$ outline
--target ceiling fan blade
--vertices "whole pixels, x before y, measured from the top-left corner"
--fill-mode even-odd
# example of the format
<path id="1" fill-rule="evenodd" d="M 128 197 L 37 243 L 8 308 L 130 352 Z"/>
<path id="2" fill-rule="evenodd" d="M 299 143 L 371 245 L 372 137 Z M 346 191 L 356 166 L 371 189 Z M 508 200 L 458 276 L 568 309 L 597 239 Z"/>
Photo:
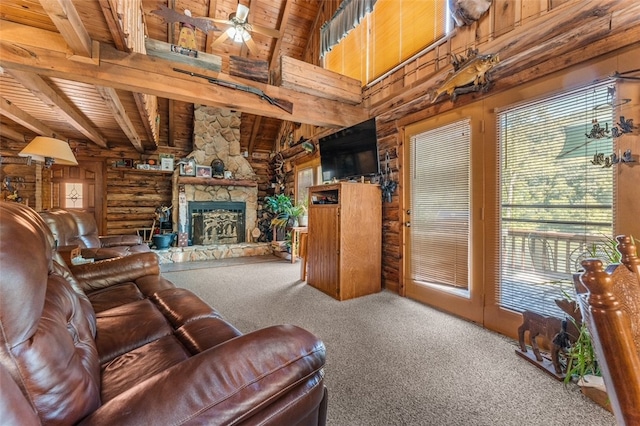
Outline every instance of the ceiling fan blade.
<path id="1" fill-rule="evenodd" d="M 227 19 L 222 19 L 206 17 L 200 17 L 197 19 L 207 20 L 216 23 L 230 26 L 234 24 Z"/>
<path id="2" fill-rule="evenodd" d="M 251 26 L 251 30 L 257 33 L 268 36 L 274 38 L 278 38 L 280 37 L 280 33 L 278 30 L 261 26 L 260 25 L 250 24 Z"/>
<path id="3" fill-rule="evenodd" d="M 250 52 L 254 53 L 254 54 L 258 53 L 258 48 L 256 44 L 253 40 L 252 38 L 247 38 L 249 39 L 244 40 Z"/>
<path id="4" fill-rule="evenodd" d="M 229 36 L 225 30 L 212 44 L 211 47 L 212 50 L 220 45 L 226 41 L 229 37 Z"/>

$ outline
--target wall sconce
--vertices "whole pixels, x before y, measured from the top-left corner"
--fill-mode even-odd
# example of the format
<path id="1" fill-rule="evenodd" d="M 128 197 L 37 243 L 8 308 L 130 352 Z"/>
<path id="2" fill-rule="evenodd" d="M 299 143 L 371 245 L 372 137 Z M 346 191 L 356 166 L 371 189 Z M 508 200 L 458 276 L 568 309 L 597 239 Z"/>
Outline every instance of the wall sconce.
<path id="1" fill-rule="evenodd" d="M 24 157 L 30 157 L 34 160 L 39 161 L 44 163 L 45 168 L 50 168 L 52 164 L 56 163 L 62 165 L 77 165 L 78 163 L 68 143 L 58 139 L 47 137 L 37 136 L 17 155 Z"/>

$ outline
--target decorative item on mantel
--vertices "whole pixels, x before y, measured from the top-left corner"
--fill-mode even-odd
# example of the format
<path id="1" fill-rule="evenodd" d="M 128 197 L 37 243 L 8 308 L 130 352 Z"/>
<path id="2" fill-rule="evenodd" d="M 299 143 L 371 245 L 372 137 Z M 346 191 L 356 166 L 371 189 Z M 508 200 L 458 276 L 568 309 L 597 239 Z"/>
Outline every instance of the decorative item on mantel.
<path id="1" fill-rule="evenodd" d="M 224 178 L 225 166 L 223 161 L 219 159 L 215 159 L 211 162 L 212 176 L 212 177 L 217 178 Z"/>
<path id="2" fill-rule="evenodd" d="M 178 163 L 180 176 L 196 176 L 196 163 L 194 158 L 183 158 Z"/>

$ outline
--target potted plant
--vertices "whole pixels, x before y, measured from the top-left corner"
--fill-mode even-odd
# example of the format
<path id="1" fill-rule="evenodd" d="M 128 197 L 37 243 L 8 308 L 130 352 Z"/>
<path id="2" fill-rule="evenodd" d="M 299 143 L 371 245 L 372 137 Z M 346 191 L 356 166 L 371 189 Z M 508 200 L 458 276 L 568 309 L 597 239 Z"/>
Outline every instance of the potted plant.
<path id="1" fill-rule="evenodd" d="M 273 214 L 273 217 L 270 224 L 271 228 L 275 230 L 275 241 L 281 241 L 284 237 L 284 231 L 290 220 L 293 207 L 293 202 L 289 196 L 282 194 L 278 194 L 273 196 L 266 196 L 264 200 L 266 209 Z"/>
<path id="2" fill-rule="evenodd" d="M 308 200 L 304 200 L 299 204 L 298 205 L 301 210 L 301 213 L 298 219 L 298 225 L 302 227 L 307 227 L 308 225 Z"/>

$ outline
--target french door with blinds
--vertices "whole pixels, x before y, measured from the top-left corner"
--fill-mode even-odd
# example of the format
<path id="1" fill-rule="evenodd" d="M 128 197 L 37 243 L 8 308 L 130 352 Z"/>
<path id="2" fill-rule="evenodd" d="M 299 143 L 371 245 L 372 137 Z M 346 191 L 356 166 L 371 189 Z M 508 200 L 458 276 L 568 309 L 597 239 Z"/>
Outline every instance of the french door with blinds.
<path id="1" fill-rule="evenodd" d="M 481 294 L 474 289 L 472 267 L 474 263 L 472 253 L 474 228 L 472 184 L 472 126 L 470 117 L 456 117 L 452 120 L 442 124 L 434 123 L 428 129 L 409 129 L 407 151 L 410 167 L 405 179 L 408 185 L 405 194 L 407 207 L 405 241 L 406 252 L 405 261 L 405 287 L 408 296 L 476 321 L 481 321 Z"/>
<path id="2" fill-rule="evenodd" d="M 571 275 L 579 270 L 581 259 L 594 256 L 606 259 L 616 221 L 616 172 L 630 166 L 614 162 L 624 154 L 616 151 L 615 127 L 619 125 L 613 116 L 620 101 L 613 82 L 598 83 L 569 91 L 550 91 L 563 85 L 561 77 L 547 81 L 549 93 L 540 97 L 541 85 L 529 85 L 482 100 L 405 127 L 405 165 L 403 187 L 403 219 L 406 226 L 403 233 L 403 281 L 406 296 L 481 324 L 495 331 L 514 336 L 522 321 L 521 312 L 531 310 L 544 315 L 564 316 L 554 301 L 572 290 Z"/>
<path id="3" fill-rule="evenodd" d="M 615 85 L 608 82 L 504 108 L 497 112 L 499 183 L 499 261 L 497 274 L 499 281 L 496 303 L 503 308 L 518 312 L 530 310 L 546 315 L 563 317 L 563 313 L 553 301 L 564 297 L 563 292 L 573 293 L 572 274 L 581 268 L 580 261 L 587 257 L 607 257 L 614 226 L 614 166 L 610 163 L 614 145 L 612 136 L 615 95 Z"/>

